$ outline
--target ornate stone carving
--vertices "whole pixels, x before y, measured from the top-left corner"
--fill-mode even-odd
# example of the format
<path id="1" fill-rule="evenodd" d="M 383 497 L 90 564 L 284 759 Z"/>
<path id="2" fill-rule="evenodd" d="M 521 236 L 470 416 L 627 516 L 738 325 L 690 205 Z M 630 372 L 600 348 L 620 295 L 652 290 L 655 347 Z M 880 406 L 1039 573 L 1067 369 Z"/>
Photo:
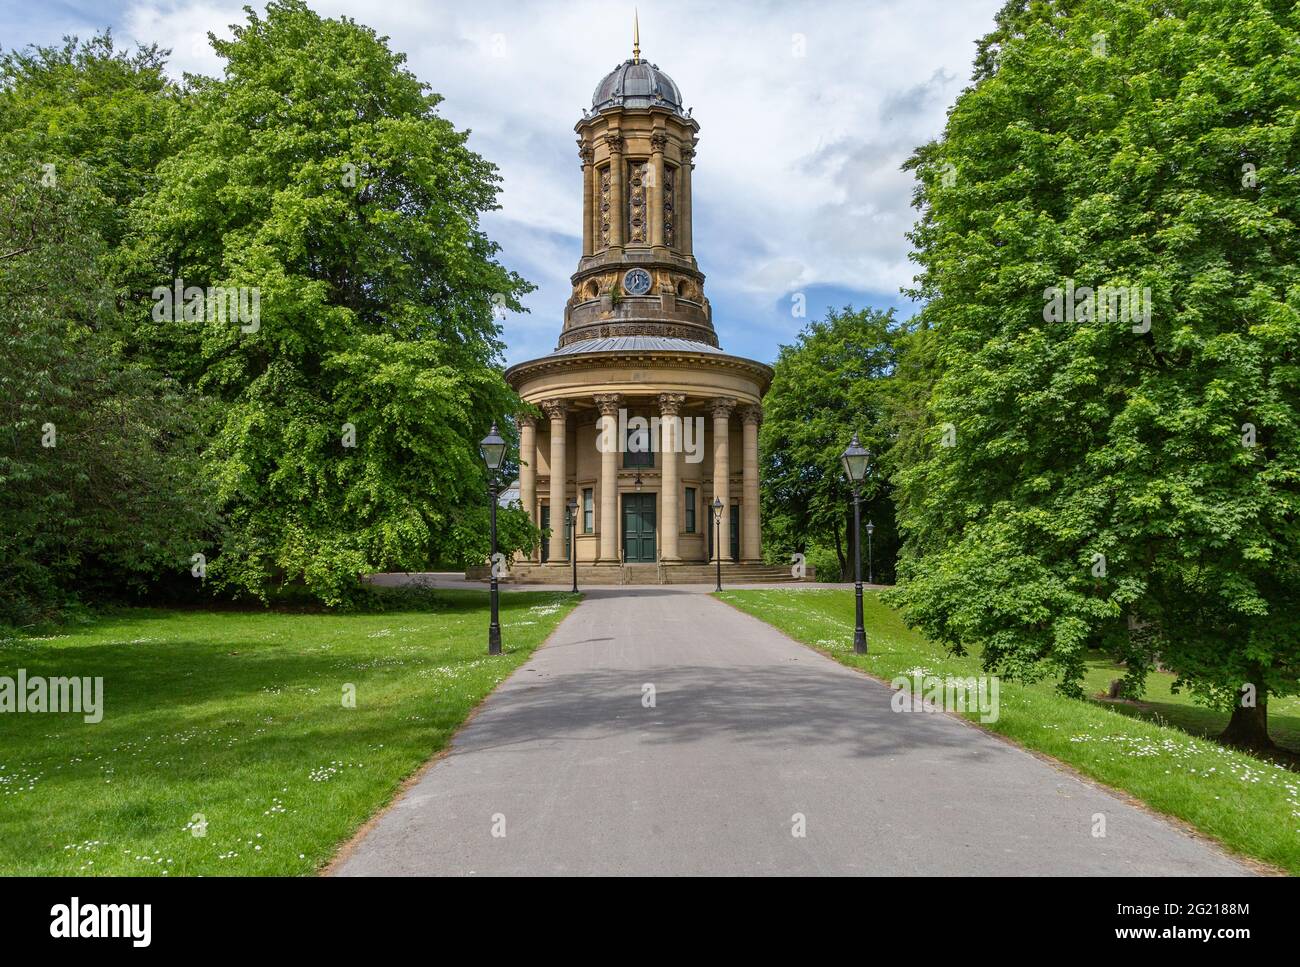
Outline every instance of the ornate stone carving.
<path id="1" fill-rule="evenodd" d="M 621 404 L 622 398 L 620 394 L 595 394 L 593 398 L 601 415 L 604 416 L 617 416 Z"/>
<path id="2" fill-rule="evenodd" d="M 731 414 L 736 405 L 736 399 L 728 397 L 716 397 L 711 404 L 712 413 L 715 418 L 728 418 Z"/>
<path id="3" fill-rule="evenodd" d="M 562 400 L 547 400 L 539 403 L 540 408 L 544 411 L 549 419 L 553 421 L 564 420 L 568 410 L 568 405 L 566 401 Z"/>
<path id="4" fill-rule="evenodd" d="M 521 428 L 524 427 L 535 427 L 537 422 L 535 414 L 528 412 L 518 414 L 517 420 Z"/>
<path id="5" fill-rule="evenodd" d="M 693 160 L 696 152 L 693 147 L 688 147 L 684 146 L 681 150 L 682 163 L 689 166 L 694 167 Z"/>
<path id="6" fill-rule="evenodd" d="M 666 146 L 668 140 L 666 135 L 660 132 L 652 133 L 650 140 L 652 146 L 652 150 L 662 152 Z"/>
<path id="7" fill-rule="evenodd" d="M 610 167 L 607 165 L 600 169 L 599 201 L 600 221 L 600 244 L 604 247 L 608 247 L 610 243 L 611 180 Z"/>
<path id="8" fill-rule="evenodd" d="M 581 161 L 584 166 L 590 165 L 594 159 L 594 149 L 590 144 L 580 143 L 579 148 L 579 154 Z"/>
<path id="9" fill-rule="evenodd" d="M 649 165 L 645 162 L 631 162 L 628 168 L 628 205 L 626 238 L 629 244 L 644 244 L 647 240 L 649 208 L 647 200 L 648 195 Z"/>
<path id="10" fill-rule="evenodd" d="M 604 137 L 605 142 L 611 153 L 618 154 L 622 152 L 624 145 L 624 139 L 620 134 L 612 133 L 607 133 Z"/>
<path id="11" fill-rule="evenodd" d="M 740 407 L 739 413 L 743 424 L 756 426 L 761 425 L 763 419 L 761 406 L 757 406 L 751 404 Z"/>
<path id="12" fill-rule="evenodd" d="M 675 239 L 673 213 L 674 208 L 675 176 L 675 170 L 666 165 L 664 169 L 663 200 L 664 244 L 672 248 Z"/>
<path id="13" fill-rule="evenodd" d="M 679 394 L 665 393 L 658 396 L 658 401 L 660 412 L 662 416 L 674 416 L 679 415 L 681 407 L 685 402 L 686 398 L 685 394 Z"/>

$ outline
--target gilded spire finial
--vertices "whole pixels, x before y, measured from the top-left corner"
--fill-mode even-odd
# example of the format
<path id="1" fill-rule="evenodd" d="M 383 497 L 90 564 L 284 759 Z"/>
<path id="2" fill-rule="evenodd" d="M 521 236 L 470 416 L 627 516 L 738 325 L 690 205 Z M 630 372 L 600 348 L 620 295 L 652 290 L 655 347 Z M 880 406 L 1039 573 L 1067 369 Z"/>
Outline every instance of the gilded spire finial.
<path id="1" fill-rule="evenodd" d="M 633 58 L 633 63 L 640 63 L 639 33 L 639 16 L 636 8 L 634 6 L 634 35 Z"/>

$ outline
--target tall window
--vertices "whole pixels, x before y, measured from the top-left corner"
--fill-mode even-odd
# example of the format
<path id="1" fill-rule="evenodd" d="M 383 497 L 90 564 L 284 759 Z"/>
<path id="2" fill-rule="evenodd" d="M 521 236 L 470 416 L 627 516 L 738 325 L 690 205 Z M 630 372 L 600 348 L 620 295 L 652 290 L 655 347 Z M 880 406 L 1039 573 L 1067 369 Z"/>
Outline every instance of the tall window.
<path id="1" fill-rule="evenodd" d="M 648 161 L 638 160 L 629 162 L 627 185 L 627 202 L 628 206 L 626 240 L 628 244 L 649 244 L 649 232 L 648 175 L 650 168 Z"/>
<path id="2" fill-rule="evenodd" d="M 663 203 L 664 235 L 664 244 L 670 247 L 675 247 L 676 243 L 674 220 L 675 178 L 675 168 L 669 165 L 664 165 Z"/>
<path id="3" fill-rule="evenodd" d="M 611 175 L 610 168 L 608 163 L 599 169 L 600 204 L 598 205 L 599 227 L 599 247 L 605 248 L 609 247 L 611 242 L 610 217 L 611 191 Z"/>
<path id="4" fill-rule="evenodd" d="M 654 457 L 649 427 L 640 427 L 638 421 L 638 428 L 628 427 L 624 447 L 623 468 L 650 468 L 654 466 Z"/>
<path id="5" fill-rule="evenodd" d="M 695 533 L 696 527 L 696 488 L 688 487 L 685 490 L 685 531 L 688 533 Z"/>
<path id="6" fill-rule="evenodd" d="M 589 534 L 593 532 L 593 488 L 585 488 L 582 493 L 583 532 Z"/>

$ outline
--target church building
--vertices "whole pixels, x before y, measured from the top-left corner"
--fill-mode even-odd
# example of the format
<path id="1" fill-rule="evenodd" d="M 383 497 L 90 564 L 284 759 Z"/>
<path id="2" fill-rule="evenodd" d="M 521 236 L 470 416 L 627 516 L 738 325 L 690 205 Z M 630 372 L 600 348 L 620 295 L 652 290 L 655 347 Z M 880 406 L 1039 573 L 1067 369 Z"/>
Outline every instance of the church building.
<path id="1" fill-rule="evenodd" d="M 631 57 L 599 81 L 590 109 L 576 125 L 583 194 L 582 250 L 554 352 L 510 367 L 505 378 L 535 412 L 521 417 L 520 501 L 536 523 L 551 530 L 549 540 L 534 558 L 533 575 L 570 562 L 570 553 L 585 567 L 656 565 L 661 573 L 678 567 L 682 581 L 720 554 L 731 570 L 762 571 L 758 441 L 762 399 L 774 375 L 768 365 L 729 354 L 720 345 L 692 241 L 692 172 L 699 129 L 672 78 L 640 56 L 638 42 Z M 565 526 L 566 508 L 576 504 L 576 535 Z M 721 516 L 715 527 L 714 498 L 722 500 Z"/>

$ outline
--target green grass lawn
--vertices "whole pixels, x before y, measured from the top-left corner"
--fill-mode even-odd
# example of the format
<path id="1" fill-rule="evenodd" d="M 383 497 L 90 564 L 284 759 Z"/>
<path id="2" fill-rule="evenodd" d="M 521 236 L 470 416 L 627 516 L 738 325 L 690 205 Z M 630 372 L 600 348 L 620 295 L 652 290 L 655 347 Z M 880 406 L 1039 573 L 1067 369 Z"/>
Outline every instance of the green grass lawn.
<path id="1" fill-rule="evenodd" d="M 436 751 L 490 691 L 530 655 L 574 605 L 570 594 L 542 592 L 502 594 L 503 656 L 486 656 L 487 593 L 479 591 L 437 591 L 377 613 L 343 615 L 131 609 L 44 638 L 0 638 L 0 674 L 104 676 L 104 716 L 96 725 L 75 714 L 0 714 L 0 874 L 310 875 Z M 355 708 L 343 707 L 344 686 L 355 685 Z"/>
<path id="2" fill-rule="evenodd" d="M 1061 698 L 1049 683 L 1026 685 L 1000 683 L 1000 717 L 987 728 L 1055 758 L 1104 783 L 1127 792 L 1160 811 L 1179 818 L 1241 853 L 1300 874 L 1300 774 L 1139 716 L 1137 707 Z M 854 606 L 852 590 L 771 590 L 723 591 L 720 598 L 845 664 L 886 680 L 924 668 L 924 675 L 981 675 L 978 657 L 955 658 L 904 625 L 900 617 L 869 591 L 864 598 L 865 619 L 871 652 L 863 657 L 852 653 Z M 1191 705 L 1185 696 L 1170 696 L 1168 676 L 1154 676 L 1150 693 L 1152 712 L 1189 729 L 1215 731 L 1224 719 Z M 1294 735 L 1298 725 L 1295 701 L 1278 703 L 1271 718 L 1275 735 Z M 1101 661 L 1091 667 L 1087 687 L 1100 692 L 1117 674 Z"/>
<path id="3" fill-rule="evenodd" d="M 1136 703 L 1118 702 L 1109 704 L 1118 712 L 1172 726 L 1195 735 L 1213 738 L 1222 732 L 1228 721 L 1229 714 L 1196 704 L 1186 689 L 1176 694 L 1170 691 L 1175 678 L 1172 674 L 1155 672 L 1148 677 L 1144 697 Z M 1269 699 L 1269 725 L 1271 737 L 1283 752 L 1300 757 L 1300 696 Z M 1084 682 L 1085 689 L 1089 695 L 1104 695 L 1112 680 L 1123 677 L 1124 669 L 1107 658 L 1096 658 L 1089 662 Z"/>

